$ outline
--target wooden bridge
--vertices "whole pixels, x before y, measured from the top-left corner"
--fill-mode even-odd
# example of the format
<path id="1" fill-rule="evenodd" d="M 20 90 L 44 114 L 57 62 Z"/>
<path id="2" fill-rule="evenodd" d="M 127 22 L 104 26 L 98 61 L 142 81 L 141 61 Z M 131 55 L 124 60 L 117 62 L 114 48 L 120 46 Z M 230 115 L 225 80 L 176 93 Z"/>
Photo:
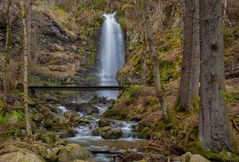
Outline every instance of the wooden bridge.
<path id="1" fill-rule="evenodd" d="M 117 91 L 121 90 L 125 87 L 127 87 L 133 84 L 141 84 L 141 83 L 138 78 L 138 80 L 136 81 L 132 81 L 134 80 L 124 77 L 126 78 L 119 78 L 119 81 L 116 81 L 115 77 L 109 76 L 105 77 L 105 79 L 101 85 L 98 84 L 99 80 L 99 76 L 87 76 L 83 77 L 79 78 L 81 79 L 63 78 L 42 78 L 38 77 L 38 78 L 35 77 L 31 79 L 30 83 L 29 90 L 33 92 L 38 91 L 99 91 L 104 90 Z M 87 79 L 84 78 L 89 78 Z"/>
<path id="2" fill-rule="evenodd" d="M 125 87 L 121 86 L 28 86 L 29 90 L 34 91 L 96 91 L 103 90 L 118 91 L 123 89 Z"/>

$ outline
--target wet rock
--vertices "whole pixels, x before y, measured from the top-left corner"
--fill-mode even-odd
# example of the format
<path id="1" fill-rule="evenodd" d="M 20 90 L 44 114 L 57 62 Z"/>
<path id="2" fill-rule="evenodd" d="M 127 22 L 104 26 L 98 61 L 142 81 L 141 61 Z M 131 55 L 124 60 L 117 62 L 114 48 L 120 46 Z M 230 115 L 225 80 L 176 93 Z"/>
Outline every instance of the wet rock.
<path id="1" fill-rule="evenodd" d="M 79 115 L 76 111 L 66 111 L 68 112 L 64 112 L 64 116 L 68 118 L 68 119 L 76 116 L 80 116 Z"/>
<path id="2" fill-rule="evenodd" d="M 100 128 L 97 128 L 95 129 L 91 132 L 92 136 L 99 136 L 100 134 Z"/>
<path id="3" fill-rule="evenodd" d="M 80 116 L 77 112 L 73 111 L 67 111 L 69 112 L 65 112 L 64 115 L 68 120 L 68 123 L 69 121 L 70 125 L 75 126 L 81 125 L 85 125 L 90 123 L 91 122 L 86 119 Z"/>
<path id="4" fill-rule="evenodd" d="M 76 117 L 72 120 L 74 121 L 76 126 L 82 125 L 81 126 L 85 125 L 90 124 L 90 121 L 88 119 L 79 117 Z"/>
<path id="5" fill-rule="evenodd" d="M 181 156 L 181 162 L 211 162 L 202 156 L 197 154 L 193 154 L 190 152 L 189 152 L 185 153 L 185 154 Z"/>
<path id="6" fill-rule="evenodd" d="M 63 132 L 60 136 L 61 138 L 74 137 L 75 136 L 75 132 L 72 128 L 68 128 L 67 130 Z"/>
<path id="7" fill-rule="evenodd" d="M 100 128 L 100 136 L 101 134 L 102 138 L 107 139 L 116 139 L 120 138 L 123 134 L 122 130 L 117 128 L 111 128 L 110 126 L 106 126 L 102 128 Z"/>
<path id="8" fill-rule="evenodd" d="M 99 114 L 99 109 L 93 105 L 89 103 L 83 103 L 79 104 L 73 103 L 71 103 L 67 105 L 68 108 L 72 110 L 86 114 L 86 115 Z"/>
<path id="9" fill-rule="evenodd" d="M 110 126 L 110 121 L 109 121 L 105 119 L 101 118 L 98 122 L 98 126 L 101 127 Z"/>
<path id="10" fill-rule="evenodd" d="M 67 162 L 75 160 L 85 160 L 91 156 L 91 153 L 87 150 L 81 146 L 77 144 L 69 144 L 65 146 L 60 146 L 59 149 L 59 154 L 58 152 L 59 160 L 61 162 Z"/>

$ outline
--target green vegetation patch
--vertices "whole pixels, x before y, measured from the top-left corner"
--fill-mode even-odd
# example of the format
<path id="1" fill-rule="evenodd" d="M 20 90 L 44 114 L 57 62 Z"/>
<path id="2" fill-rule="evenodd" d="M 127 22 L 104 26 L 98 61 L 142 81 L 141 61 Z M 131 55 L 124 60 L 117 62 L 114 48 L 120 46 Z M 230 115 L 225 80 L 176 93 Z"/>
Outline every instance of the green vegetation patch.
<path id="1" fill-rule="evenodd" d="M 238 104 L 239 102 L 239 93 L 227 92 L 225 92 L 224 95 L 225 99 L 227 103 Z"/>

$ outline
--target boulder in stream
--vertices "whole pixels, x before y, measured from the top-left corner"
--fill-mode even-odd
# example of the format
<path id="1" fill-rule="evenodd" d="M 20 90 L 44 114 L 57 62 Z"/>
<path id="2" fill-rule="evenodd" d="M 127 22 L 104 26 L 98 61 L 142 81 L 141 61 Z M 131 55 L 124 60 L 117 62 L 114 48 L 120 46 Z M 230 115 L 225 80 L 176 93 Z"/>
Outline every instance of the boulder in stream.
<path id="1" fill-rule="evenodd" d="M 69 144 L 65 146 L 59 146 L 59 150 L 58 154 L 59 158 L 59 162 L 67 162 L 77 160 L 84 160 L 88 159 L 91 155 L 91 153 L 83 147 L 77 144 Z"/>
<path id="2" fill-rule="evenodd" d="M 123 134 L 122 130 L 118 128 L 112 128 L 109 126 L 105 126 L 105 127 L 98 129 L 101 131 L 99 131 L 102 138 L 107 139 L 116 139 L 120 138 Z"/>
<path id="3" fill-rule="evenodd" d="M 107 120 L 103 118 L 102 118 L 98 121 L 98 125 L 101 129 L 101 127 L 110 126 L 110 121 Z"/>
<path id="4" fill-rule="evenodd" d="M 83 113 L 84 114 L 88 115 L 99 114 L 99 109 L 90 103 L 71 103 L 66 106 L 68 109 Z"/>

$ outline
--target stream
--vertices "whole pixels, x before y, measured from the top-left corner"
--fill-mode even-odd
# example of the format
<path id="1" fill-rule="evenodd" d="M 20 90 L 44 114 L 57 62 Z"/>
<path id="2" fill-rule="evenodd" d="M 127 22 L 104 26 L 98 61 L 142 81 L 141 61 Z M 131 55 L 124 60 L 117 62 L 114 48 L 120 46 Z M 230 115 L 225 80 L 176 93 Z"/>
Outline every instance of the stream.
<path id="1" fill-rule="evenodd" d="M 108 108 L 111 105 L 105 103 L 101 103 L 94 105 L 99 110 L 97 114 L 89 115 L 85 115 L 84 111 L 77 112 L 81 117 L 86 119 L 90 121 L 90 123 L 86 125 L 75 127 L 74 129 L 76 133 L 75 137 L 71 137 L 66 139 L 71 143 L 77 143 L 83 146 L 93 153 L 92 161 L 101 162 L 109 162 L 113 161 L 113 156 L 121 154 L 128 150 L 137 152 L 143 147 L 147 145 L 147 140 L 139 139 L 133 131 L 137 126 L 136 122 L 116 120 L 114 119 L 108 119 L 112 123 L 114 123 L 110 125 L 115 128 L 120 128 L 123 133 L 120 139 L 103 139 L 100 135 L 94 136 L 91 131 L 95 130 L 98 126 L 98 122 L 103 114 Z M 70 111 L 67 107 L 59 106 L 58 109 L 63 113 Z M 84 100 L 80 100 L 82 101 L 78 103 L 86 103 L 91 101 Z M 76 100 L 71 102 L 76 103 Z"/>

